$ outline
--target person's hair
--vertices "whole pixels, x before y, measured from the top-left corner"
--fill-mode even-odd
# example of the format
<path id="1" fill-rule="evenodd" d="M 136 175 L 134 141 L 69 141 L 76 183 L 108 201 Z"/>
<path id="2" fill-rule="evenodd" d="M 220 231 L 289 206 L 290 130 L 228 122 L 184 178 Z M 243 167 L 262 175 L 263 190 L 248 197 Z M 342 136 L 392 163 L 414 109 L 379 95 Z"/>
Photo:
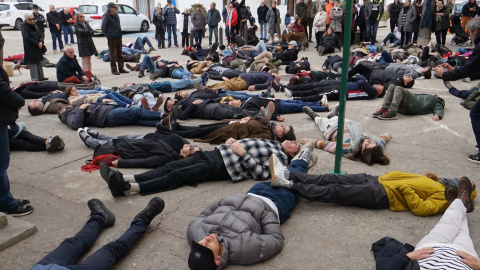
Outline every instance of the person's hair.
<path id="1" fill-rule="evenodd" d="M 200 9 L 201 5 L 200 4 L 196 4 L 195 7 L 195 8 L 199 7 Z"/>
<path id="2" fill-rule="evenodd" d="M 67 86 L 65 89 L 65 94 L 68 96 L 66 97 L 70 97 L 71 93 L 72 90 L 74 86 Z"/>
<path id="3" fill-rule="evenodd" d="M 183 95 L 182 97 L 180 92 L 176 92 L 174 96 L 174 100 L 175 98 L 178 102 L 179 101 L 183 99 Z"/>
<path id="4" fill-rule="evenodd" d="M 294 23 L 298 25 L 297 23 L 299 20 L 301 24 L 302 21 L 301 20 L 301 17 L 296 17 Z"/>
<path id="5" fill-rule="evenodd" d="M 319 6 L 321 7 L 324 12 L 325 10 L 325 5 L 323 4 Z"/>
<path id="6" fill-rule="evenodd" d="M 374 146 L 376 147 L 365 149 L 362 154 L 361 147 L 355 152 L 348 156 L 349 159 L 362 162 L 370 166 L 371 166 L 376 163 L 380 164 L 381 165 L 387 165 L 390 163 L 390 159 L 384 154 L 380 146 Z"/>
<path id="7" fill-rule="evenodd" d="M 384 86 L 386 85 L 381 85 L 383 86 L 383 90 L 382 93 L 381 93 L 376 97 L 380 98 L 385 96 L 384 95 L 386 94 L 387 87 Z"/>
<path id="8" fill-rule="evenodd" d="M 301 72 L 302 69 L 301 68 L 299 65 L 295 65 L 292 69 L 293 74 L 295 74 Z"/>
<path id="9" fill-rule="evenodd" d="M 290 129 L 289 132 L 286 133 L 282 135 L 282 138 L 279 138 L 281 142 L 285 141 L 286 140 L 291 140 L 296 141 L 296 137 L 293 126 L 289 126 Z"/>
<path id="10" fill-rule="evenodd" d="M 334 2 L 341 2 L 338 0 L 334 0 Z M 410 0 L 405 0 L 408 1 Z"/>
<path id="11" fill-rule="evenodd" d="M 439 181 L 441 178 L 436 175 L 435 173 L 431 172 L 427 172 L 426 171 L 425 176 L 435 181 Z"/>
<path id="12" fill-rule="evenodd" d="M 425 78 L 426 79 L 430 79 L 432 75 L 432 73 L 430 69 L 429 69 L 423 73 L 423 75 Z"/>
<path id="13" fill-rule="evenodd" d="M 226 49 L 225 44 L 224 46 L 223 44 L 219 46 L 220 51 L 221 50 L 225 50 Z"/>
<path id="14" fill-rule="evenodd" d="M 305 77 L 303 76 L 298 76 L 298 78 L 297 78 L 293 76 L 292 76 L 289 81 L 288 85 L 296 85 L 304 83 L 305 79 Z"/>
<path id="15" fill-rule="evenodd" d="M 408 88 L 412 88 L 414 85 L 415 81 L 416 80 L 412 78 L 412 81 L 411 81 L 405 85 L 404 83 L 403 87 Z"/>
<path id="16" fill-rule="evenodd" d="M 33 14 L 29 13 L 27 13 L 24 15 L 24 19 L 29 19 L 27 18 L 33 17 Z"/>
<path id="17" fill-rule="evenodd" d="M 466 26 L 467 29 L 473 31 L 479 29 L 480 29 L 480 17 L 476 17 L 468 21 L 467 25 Z"/>
<path id="18" fill-rule="evenodd" d="M 212 4 L 215 8 L 216 7 L 216 3 L 215 2 L 211 2 L 211 6 Z"/>
<path id="19" fill-rule="evenodd" d="M 55 8 L 55 5 L 51 4 L 49 6 L 49 10 L 51 8 Z"/>
<path id="20" fill-rule="evenodd" d="M 43 113 L 41 109 L 37 106 L 33 106 L 33 104 L 29 104 L 28 106 L 28 110 L 31 115 L 34 116 L 41 115 Z"/>
<path id="21" fill-rule="evenodd" d="M 75 20 L 78 21 L 79 21 L 79 18 L 82 14 L 83 16 L 83 13 L 78 11 L 77 11 L 75 15 Z"/>
<path id="22" fill-rule="evenodd" d="M 325 31 L 322 37 L 324 37 L 328 35 L 328 30 L 331 29 L 332 30 L 332 34 L 334 34 L 334 31 L 332 27 L 328 27 Z"/>

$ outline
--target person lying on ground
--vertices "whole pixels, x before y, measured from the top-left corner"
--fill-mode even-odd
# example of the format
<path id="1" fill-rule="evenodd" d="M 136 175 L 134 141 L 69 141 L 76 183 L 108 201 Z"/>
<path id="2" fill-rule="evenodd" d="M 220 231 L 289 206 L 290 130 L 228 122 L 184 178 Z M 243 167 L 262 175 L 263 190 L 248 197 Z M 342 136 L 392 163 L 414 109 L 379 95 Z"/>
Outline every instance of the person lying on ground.
<path id="1" fill-rule="evenodd" d="M 274 53 L 267 51 L 265 51 L 259 54 L 252 59 L 248 58 L 246 59 L 251 61 L 256 60 L 267 58 L 275 65 L 276 61 L 280 60 L 282 65 L 288 65 L 293 61 L 297 60 L 298 58 L 297 42 L 293 40 L 288 43 L 288 46 L 286 50 L 282 50 Z"/>
<path id="2" fill-rule="evenodd" d="M 381 176 L 375 176 L 364 174 L 356 174 L 338 175 L 334 174 L 312 175 L 301 172 L 289 172 L 278 158 L 274 157 L 271 162 L 271 186 L 289 188 L 297 194 L 307 199 L 327 203 L 334 203 L 345 206 L 352 206 L 370 209 L 389 209 L 396 212 L 409 211 L 418 216 L 430 216 L 445 212 L 450 203 L 444 194 L 460 192 L 461 183 L 466 180 L 472 184 L 474 190 L 476 186 L 467 177 L 449 178 L 440 178 L 432 173 L 421 175 L 403 172 L 393 171 Z M 469 197 L 473 200 L 477 194 L 476 189 Z"/>
<path id="3" fill-rule="evenodd" d="M 459 103 L 467 109 L 470 110 L 479 98 L 480 96 L 480 92 L 479 94 L 480 88 L 479 89 L 480 83 L 477 83 L 477 85 L 472 87 L 470 90 L 459 90 L 453 86 L 450 82 L 444 80 L 444 84 L 447 88 L 450 94 L 463 99 L 466 100 Z"/>
<path id="4" fill-rule="evenodd" d="M 215 43 L 207 49 L 203 49 L 199 43 L 193 45 L 188 47 L 182 51 L 182 55 L 186 55 L 190 57 L 193 60 L 211 60 L 214 62 L 219 62 L 218 55 L 216 52 L 219 45 L 218 43 Z"/>
<path id="5" fill-rule="evenodd" d="M 25 123 L 21 122 L 8 125 L 9 145 L 11 151 L 21 151 L 38 152 L 43 151 L 50 152 L 54 152 L 63 150 L 65 146 L 63 139 L 58 135 L 52 136 L 54 137 L 45 138 L 35 135 L 29 132 Z"/>
<path id="6" fill-rule="evenodd" d="M 400 86 L 390 85 L 387 89 L 382 107 L 372 114 L 372 117 L 382 120 L 393 120 L 397 119 L 396 112 L 407 115 L 421 115 L 431 113 L 433 113 L 432 121 L 438 121 L 442 119 L 444 113 L 445 101 L 436 95 L 424 94 L 418 94 L 412 93 Z"/>
<path id="7" fill-rule="evenodd" d="M 197 86 L 197 90 L 201 90 L 206 89 L 216 90 L 220 88 L 230 91 L 235 91 L 248 90 L 250 91 L 267 89 L 274 80 L 280 80 L 278 74 L 260 71 L 254 71 L 256 72 L 242 73 L 240 76 L 230 79 L 225 78 L 223 82 L 208 86 L 205 87 Z"/>
<path id="8" fill-rule="evenodd" d="M 76 269 L 80 268 L 104 270 L 112 269 L 114 265 L 128 254 L 138 240 L 142 237 L 152 220 L 163 211 L 165 204 L 161 198 L 156 197 L 151 199 L 147 206 L 135 216 L 126 232 L 119 238 L 115 241 L 108 244 L 99 249 L 79 263 L 79 261 L 93 246 L 96 240 L 104 228 L 113 226 L 116 219 L 115 215 L 98 199 L 90 199 L 87 204 L 91 212 L 88 221 L 83 227 L 74 237 L 65 239 L 57 248 L 52 251 L 32 267 L 31 270 L 62 269 Z"/>
<path id="9" fill-rule="evenodd" d="M 161 92 L 153 90 L 148 84 L 142 83 L 128 83 L 118 88 L 118 92 L 129 99 L 132 100 L 133 104 L 137 105 L 141 105 L 145 110 L 159 111 L 160 106 L 163 104 L 164 98 Z M 155 97 L 159 97 L 156 100 Z"/>
<path id="10" fill-rule="evenodd" d="M 172 133 L 158 132 L 139 135 L 110 136 L 93 131 L 88 128 L 81 128 L 77 130 L 78 136 L 86 146 L 95 149 L 95 152 L 119 153 L 119 159 L 112 162 L 112 166 L 120 168 L 155 168 L 162 166 L 171 161 L 186 158 L 198 151 L 204 151 L 197 146 L 190 144 L 188 141 L 177 135 Z"/>
<path id="11" fill-rule="evenodd" d="M 41 98 L 50 94 L 56 90 L 64 91 L 68 86 L 75 86 L 80 94 L 108 93 L 110 91 L 106 89 L 101 89 L 99 86 L 94 84 L 93 82 L 88 84 L 59 83 L 55 81 L 43 81 L 39 82 L 35 81 L 29 81 L 22 83 L 17 87 L 11 88 L 19 94 L 26 99 L 36 99 Z"/>
<path id="12" fill-rule="evenodd" d="M 155 62 L 151 56 L 145 55 L 142 61 L 139 65 L 139 72 L 138 77 L 141 78 L 145 76 L 145 69 L 151 74 L 150 79 L 153 80 L 159 77 L 163 78 L 170 77 L 176 79 L 181 79 L 185 76 L 190 77 L 191 73 L 185 69 L 175 61 L 169 61 L 162 58 L 157 58 Z M 130 64 L 126 67 L 133 71 L 137 70 L 138 68 L 137 66 L 133 67 Z"/>
<path id="13" fill-rule="evenodd" d="M 381 84 L 386 89 L 392 84 L 399 86 L 403 86 L 406 88 L 412 88 L 415 82 L 414 78 L 410 76 L 401 74 L 394 72 L 385 70 L 379 63 L 375 63 L 364 61 L 356 65 L 355 67 L 348 71 L 348 77 L 350 78 L 358 74 L 362 75 L 367 78 L 370 84 Z"/>
<path id="14" fill-rule="evenodd" d="M 99 102 L 104 103 L 115 104 L 121 107 L 127 108 L 132 106 L 134 102 L 117 92 L 113 92 L 106 94 L 101 93 L 81 95 L 77 89 L 73 86 L 68 86 L 65 91 L 66 96 L 69 103 L 73 106 L 79 106 L 82 104 L 95 103 Z"/>
<path id="15" fill-rule="evenodd" d="M 376 163 L 383 165 L 387 165 L 390 163 L 390 159 L 383 153 L 386 143 L 393 137 L 388 131 L 378 137 L 364 130 L 359 123 L 345 118 L 344 134 L 343 132 L 342 154 L 352 160 L 359 161 L 371 166 Z M 336 154 L 336 146 L 338 126 L 338 116 L 335 115 L 338 107 L 327 117 L 321 117 L 310 109 L 309 107 L 304 107 L 304 111 L 316 124 L 325 138 L 324 140 L 317 140 L 313 141 L 315 147 Z M 309 139 L 304 138 L 300 143 L 306 143 Z"/>
<path id="16" fill-rule="evenodd" d="M 300 151 L 300 147 L 293 141 L 286 140 L 282 143 L 270 140 L 249 138 L 249 139 L 236 140 L 232 139 L 211 151 L 197 152 L 192 156 L 184 159 L 172 161 L 162 166 L 144 173 L 135 175 L 125 175 L 106 166 L 103 162 L 100 166 L 100 175 L 107 183 L 113 197 L 123 196 L 130 193 L 140 193 L 144 195 L 177 189 L 186 185 L 191 186 L 208 181 L 222 181 L 229 180 L 237 182 L 249 179 L 264 180 L 270 177 L 269 158 L 271 154 L 277 155 L 280 161 L 285 164 Z"/>
<path id="17" fill-rule="evenodd" d="M 339 73 L 334 73 L 327 71 L 312 71 L 300 70 L 302 71 L 298 72 L 290 78 L 288 85 L 296 85 L 306 83 L 318 82 L 324 80 L 333 80 L 341 78 L 341 74 Z"/>
<path id="18" fill-rule="evenodd" d="M 149 111 L 139 107 L 122 108 L 117 105 L 113 105 L 104 103 L 93 103 L 91 104 L 83 104 L 77 107 L 73 107 L 69 105 L 61 107 L 58 112 L 58 116 L 61 122 L 65 124 L 74 130 L 89 126 L 102 127 L 110 127 L 128 125 L 148 126 L 155 127 L 159 121 L 161 121 L 164 116 L 162 112 Z"/>

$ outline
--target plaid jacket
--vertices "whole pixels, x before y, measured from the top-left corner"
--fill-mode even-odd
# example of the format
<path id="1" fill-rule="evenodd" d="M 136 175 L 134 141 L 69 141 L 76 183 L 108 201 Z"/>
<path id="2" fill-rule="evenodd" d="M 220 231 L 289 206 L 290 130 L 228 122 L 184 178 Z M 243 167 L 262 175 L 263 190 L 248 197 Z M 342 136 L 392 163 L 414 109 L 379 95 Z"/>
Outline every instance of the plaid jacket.
<path id="1" fill-rule="evenodd" d="M 243 156 L 239 156 L 233 152 L 229 145 L 224 144 L 217 147 L 221 153 L 225 166 L 233 181 L 236 182 L 253 178 L 257 180 L 264 180 L 270 177 L 269 162 L 269 158 L 271 154 L 275 154 L 281 160 L 283 164 L 288 165 L 288 160 L 286 154 L 283 153 L 281 144 L 277 141 L 262 139 L 248 138 L 236 141 L 243 145 L 246 152 Z"/>
<path id="2" fill-rule="evenodd" d="M 177 23 L 176 14 L 179 14 L 180 12 L 176 7 L 172 8 L 168 8 L 168 5 L 164 5 L 166 6 L 163 9 L 163 13 L 166 19 L 166 24 L 169 25 L 176 25 Z M 176 29 L 173 30 L 176 31 Z"/>

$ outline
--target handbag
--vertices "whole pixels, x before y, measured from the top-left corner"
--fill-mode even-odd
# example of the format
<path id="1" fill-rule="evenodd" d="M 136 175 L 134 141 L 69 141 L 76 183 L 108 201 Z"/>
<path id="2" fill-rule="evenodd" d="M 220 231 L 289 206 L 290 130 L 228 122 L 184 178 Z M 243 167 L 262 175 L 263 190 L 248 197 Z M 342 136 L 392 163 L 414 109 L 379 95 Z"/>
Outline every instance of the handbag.
<path id="1" fill-rule="evenodd" d="M 47 49 L 45 45 L 43 45 L 41 49 L 43 55 L 44 54 L 47 52 Z"/>

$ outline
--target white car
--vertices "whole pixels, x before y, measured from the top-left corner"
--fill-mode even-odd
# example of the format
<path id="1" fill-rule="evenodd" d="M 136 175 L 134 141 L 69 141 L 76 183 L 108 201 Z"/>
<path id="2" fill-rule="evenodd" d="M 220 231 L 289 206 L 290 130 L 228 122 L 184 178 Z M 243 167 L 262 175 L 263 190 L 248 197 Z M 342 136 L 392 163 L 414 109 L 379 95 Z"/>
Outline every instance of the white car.
<path id="1" fill-rule="evenodd" d="M 150 25 L 148 17 L 147 17 L 128 5 L 122 4 L 118 4 L 118 13 L 120 20 L 122 31 L 139 31 L 144 32 L 148 31 Z M 90 25 L 94 31 L 101 32 L 101 28 L 102 18 L 107 9 L 107 5 L 106 4 L 102 5 L 79 5 L 78 10 L 84 14 L 86 20 Z"/>
<path id="2" fill-rule="evenodd" d="M 33 14 L 33 3 L 29 2 L 21 2 L 23 3 L 15 2 L 0 2 L 0 26 L 11 26 L 15 28 L 13 29 L 20 30 L 24 20 L 24 14 Z M 44 10 L 39 6 L 39 12 L 45 16 Z"/>

